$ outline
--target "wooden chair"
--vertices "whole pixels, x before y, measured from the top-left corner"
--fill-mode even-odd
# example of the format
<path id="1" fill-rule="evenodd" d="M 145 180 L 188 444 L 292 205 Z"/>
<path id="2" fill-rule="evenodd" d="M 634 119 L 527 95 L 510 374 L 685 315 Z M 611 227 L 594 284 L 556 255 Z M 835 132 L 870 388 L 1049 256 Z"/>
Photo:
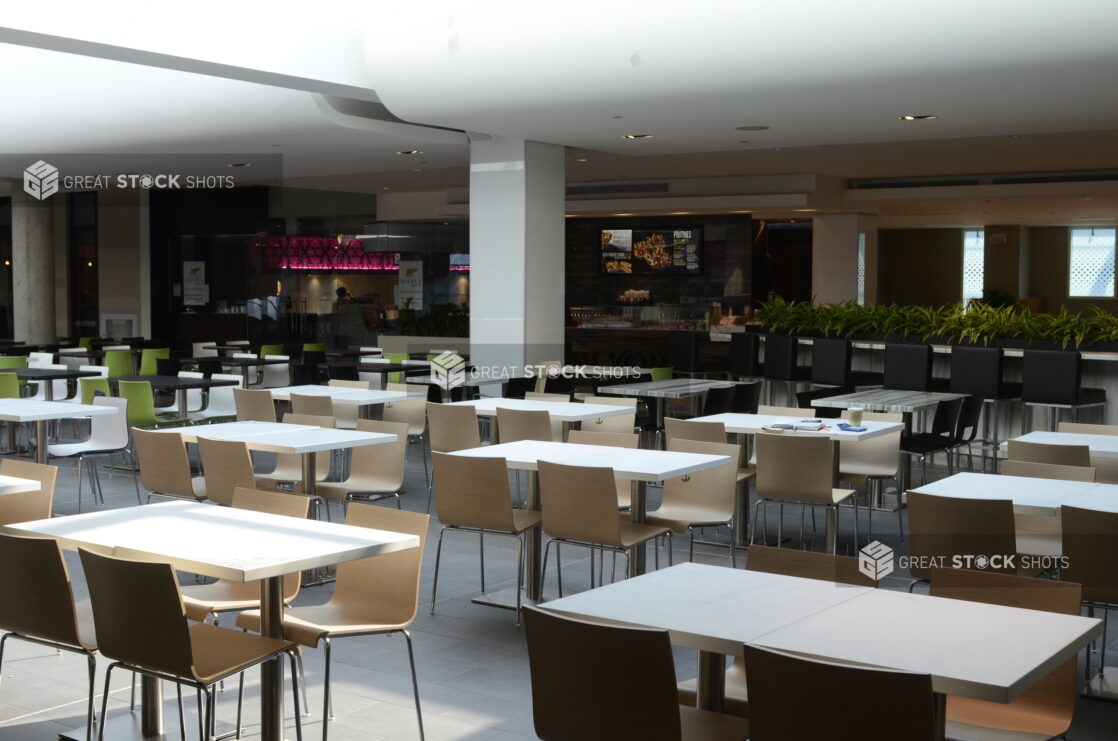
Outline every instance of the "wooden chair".
<path id="1" fill-rule="evenodd" d="M 212 616 L 214 625 L 218 625 L 220 613 L 246 610 L 260 607 L 260 585 L 255 582 L 239 582 L 220 579 L 213 583 L 184 586 L 180 588 L 187 618 L 199 622 L 205 622 Z M 232 502 L 233 508 L 306 519 L 309 511 L 310 501 L 307 497 L 289 496 L 237 486 L 233 491 Z M 283 577 L 283 601 L 285 605 L 290 604 L 298 594 L 301 580 L 301 573 L 294 573 Z"/>
<path id="2" fill-rule="evenodd" d="M 556 402 L 571 402 L 572 398 L 570 394 L 554 393 L 548 393 L 540 391 L 527 391 L 524 395 L 524 400 L 534 400 Z M 551 439 L 555 441 L 562 442 L 562 433 L 563 425 L 562 421 L 556 420 L 551 420 Z"/>
<path id="3" fill-rule="evenodd" d="M 88 671 L 88 688 L 86 741 L 91 741 L 94 722 L 94 703 L 97 642 L 87 604 L 75 605 L 70 579 L 62 551 L 54 539 L 0 535 L 0 622 L 0 669 L 3 663 L 4 648 L 8 639 L 16 639 L 82 655 L 86 658 Z"/>
<path id="4" fill-rule="evenodd" d="M 733 461 L 730 465 L 709 469 L 666 481 L 663 487 L 662 505 L 645 519 L 648 524 L 668 527 L 675 533 L 687 533 L 689 537 L 689 560 L 694 561 L 695 528 L 720 526 L 728 529 L 730 537 L 729 544 L 731 567 L 736 569 L 736 547 L 734 541 L 734 518 L 736 502 L 738 461 L 741 450 L 738 445 L 676 438 L 668 440 L 668 451 L 728 456 Z"/>
<path id="5" fill-rule="evenodd" d="M 1005 560 L 1018 552 L 1013 506 L 1010 500 L 986 500 L 959 498 L 908 492 L 910 568 L 910 572 L 915 580 L 909 587 L 910 591 L 917 581 L 929 581 L 933 564 L 951 567 L 956 559 L 986 558 L 988 562 L 984 570 L 1002 573 L 1016 574 L 1015 559 Z M 963 568 L 967 568 L 968 561 L 963 560 Z"/>
<path id="6" fill-rule="evenodd" d="M 358 431 L 394 434 L 398 438 L 393 442 L 362 446 L 353 449 L 349 475 L 345 480 L 318 484 L 315 492 L 324 498 L 337 500 L 347 504 L 359 496 L 364 501 L 374 501 L 391 497 L 395 498 L 397 510 L 401 508 L 400 495 L 403 491 L 404 483 L 406 453 L 408 442 L 408 425 L 404 423 L 389 422 L 359 419 L 356 426 Z"/>
<path id="7" fill-rule="evenodd" d="M 1096 469 L 1092 467 L 1085 467 L 1074 465 L 1066 465 L 1032 462 L 1009 459 L 1002 464 L 1001 471 L 1003 475 L 1035 478 L 1090 482 L 1094 482 L 1096 478 Z"/>
<path id="8" fill-rule="evenodd" d="M 617 432 L 613 433 L 581 430 L 571 430 L 568 435 L 567 442 L 571 444 L 582 444 L 639 449 L 640 434 L 633 432 L 625 433 Z M 631 507 L 632 491 L 632 481 L 615 477 L 615 484 L 617 492 L 619 509 L 627 510 Z"/>
<path id="9" fill-rule="evenodd" d="M 527 410 L 507 408 L 497 406 L 497 428 L 500 442 L 505 443 L 523 440 L 554 441 L 552 426 L 549 412 L 545 410 Z"/>
<path id="10" fill-rule="evenodd" d="M 207 495 L 210 500 L 218 504 L 229 506 L 233 504 L 234 493 L 237 488 L 254 489 L 256 485 L 251 457 L 246 443 L 242 441 L 231 441 L 207 438 L 198 435 L 197 442 L 203 469 Z"/>
<path id="11" fill-rule="evenodd" d="M 584 422 L 581 424 L 587 431 L 607 433 L 633 433 L 636 429 L 637 399 L 626 397 L 588 395 L 583 398 L 583 403 L 627 407 L 631 409 L 631 414 L 614 415 Z M 568 443 L 570 439 L 568 434 Z"/>
<path id="12" fill-rule="evenodd" d="M 313 395 L 290 393 L 291 412 L 297 414 L 334 417 L 334 405 L 331 397 L 324 395 Z"/>
<path id="13" fill-rule="evenodd" d="M 1007 459 L 1030 462 L 1072 466 L 1091 467 L 1091 462 L 1089 445 L 1058 445 L 1028 442 L 1019 440 L 1009 440 L 1007 444 Z"/>
<path id="14" fill-rule="evenodd" d="M 881 508 L 886 480 L 892 480 L 897 493 L 897 506 L 896 511 L 901 542 L 904 542 L 903 496 L 899 485 L 901 429 L 895 432 L 840 446 L 840 481 L 855 484 L 866 484 L 868 491 L 868 521 L 869 539 L 873 537 L 872 514 L 875 508 Z M 864 420 L 899 423 L 903 421 L 903 415 L 897 414 L 865 412 Z"/>
<path id="15" fill-rule="evenodd" d="M 439 481 L 439 495 L 436 502 L 438 520 L 442 523 L 437 544 L 430 613 L 434 614 L 443 537 L 448 530 L 465 531 L 514 537 L 517 541 L 517 622 L 519 626 L 524 569 L 524 532 L 541 523 L 541 513 L 536 511 L 512 508 L 507 464 L 504 458 L 492 458 L 457 456 L 435 451 L 432 455 L 433 478 Z M 486 592 L 483 550 L 481 564 L 481 592 Z M 457 407 L 473 411 L 472 407 Z M 616 509 L 610 513 L 616 517 Z"/>
<path id="16" fill-rule="evenodd" d="M 535 733 L 544 741 L 616 741 L 623 738 L 645 741 L 745 741 L 750 735 L 749 723 L 742 719 L 679 705 L 675 695 L 675 670 L 672 649 L 667 631 L 605 625 L 564 617 L 536 607 L 525 608 L 525 626 L 531 675 Z"/>
<path id="17" fill-rule="evenodd" d="M 812 408 L 790 407 L 784 406 L 758 405 L 757 415 L 785 416 L 798 418 L 815 418 L 816 410 Z"/>
<path id="18" fill-rule="evenodd" d="M 162 432 L 132 428 L 131 432 L 135 446 L 135 451 L 140 470 L 141 485 L 149 491 L 147 499 L 149 504 L 152 496 L 187 499 L 202 501 L 207 498 L 205 480 L 203 476 L 192 477 L 189 459 L 181 434 L 174 432 Z"/>
<path id="19" fill-rule="evenodd" d="M 1062 433 L 1094 434 L 1100 435 L 1118 435 L 1118 425 L 1070 422 L 1071 421 L 1060 421 L 1058 425 L 1058 431 Z"/>
<path id="20" fill-rule="evenodd" d="M 332 640 L 341 637 L 398 633 L 404 636 L 407 646 L 420 739 L 425 738 L 411 637 L 408 630 L 418 611 L 421 567 L 430 515 L 381 508 L 358 503 L 348 509 L 344 524 L 413 535 L 420 539 L 420 547 L 339 564 L 332 598 L 326 604 L 290 607 L 284 612 L 284 634 L 289 641 L 311 648 L 323 645 L 325 663 L 324 682 L 323 741 L 327 739 L 328 721 L 333 719 L 330 679 Z M 260 611 L 254 610 L 238 616 L 237 626 L 257 632 L 260 628 Z"/>
<path id="21" fill-rule="evenodd" d="M 356 429 L 357 420 L 360 416 L 360 406 L 356 403 L 337 400 L 332 400 L 332 414 L 335 418 L 335 426 L 340 429 Z M 333 378 L 328 382 L 328 386 L 338 388 L 349 388 L 361 390 L 370 390 L 371 386 L 370 382 L 353 379 L 341 379 Z"/>
<path id="22" fill-rule="evenodd" d="M 233 392 L 237 421 L 256 421 L 277 422 L 275 407 L 271 392 L 265 389 L 254 389 L 234 388 Z"/>
<path id="23" fill-rule="evenodd" d="M 429 447 L 433 457 L 434 452 L 447 453 L 479 447 L 481 442 L 476 411 L 472 406 L 464 405 L 443 404 L 427 402 L 426 407 Z M 432 460 L 432 474 L 428 482 L 428 496 L 427 511 L 429 512 L 434 489 L 434 469 Z"/>
<path id="24" fill-rule="evenodd" d="M 1082 602 L 1088 609 L 1088 615 L 1093 617 L 1096 608 L 1103 611 L 1104 625 L 1110 610 L 1118 606 L 1118 583 L 1114 580 L 1118 571 L 1118 513 L 1078 508 L 1065 505 L 1061 509 L 1061 523 L 1062 553 L 1065 559 L 1060 575 L 1061 580 L 1082 585 Z M 1106 639 L 1101 642 L 1097 676 L 1103 679 L 1106 668 Z M 1091 653 L 1088 652 L 1085 664 L 1085 678 L 1091 678 Z"/>
<path id="25" fill-rule="evenodd" d="M 4 495 L 0 497 L 0 526 L 17 523 L 46 519 L 52 517 L 52 506 L 58 471 L 56 466 L 11 459 L 2 459 L 0 463 L 0 475 L 35 480 L 41 484 L 38 491 Z"/>
<path id="26" fill-rule="evenodd" d="M 303 488 L 302 456 L 298 454 L 277 454 L 275 467 L 269 473 L 255 473 L 255 488 L 275 489 L 301 493 Z M 311 415 L 286 413 L 283 418 L 283 424 L 296 424 L 327 428 L 333 428 L 336 420 L 330 416 Z M 326 480 L 330 474 L 332 459 L 332 451 L 316 452 L 316 484 Z M 325 503 L 320 495 L 316 500 L 319 504 Z"/>
<path id="27" fill-rule="evenodd" d="M 1064 737 L 1072 723 L 1077 696 L 1076 659 L 1072 658 L 1031 686 L 1027 691 L 1008 703 L 1002 703 L 952 695 L 946 697 L 946 737 L 960 741 L 985 741 L 995 737 L 1001 741 L 1026 741 Z M 933 569 L 930 590 L 931 596 L 1079 616 L 1083 589 L 1079 584 L 1003 574 L 956 569 Z"/>
<path id="28" fill-rule="evenodd" d="M 549 538 L 545 546 L 541 574 L 541 594 L 546 577 L 548 556 L 552 543 L 556 546 L 557 579 L 560 598 L 562 594 L 560 545 L 567 544 L 623 554 L 628 564 L 632 550 L 664 535 L 669 541 L 669 565 L 672 561 L 670 528 L 664 526 L 632 523 L 628 516 L 617 514 L 615 476 L 612 468 L 563 465 L 541 460 L 537 463 L 542 510 L 542 529 Z M 658 562 L 658 548 L 655 552 Z"/>
<path id="29" fill-rule="evenodd" d="M 388 422 L 404 423 L 408 425 L 408 443 L 419 443 L 425 477 L 425 481 L 430 485 L 430 472 L 427 451 L 424 436 L 427 430 L 426 402 L 422 397 L 398 402 L 390 402 L 383 405 L 382 420 Z M 389 383 L 387 390 L 393 390 L 420 393 L 427 393 L 423 384 L 395 384 Z"/>
<path id="30" fill-rule="evenodd" d="M 665 417 L 664 424 L 666 442 L 670 443 L 673 438 L 677 438 L 721 444 L 725 444 L 727 440 L 725 426 L 722 422 L 704 422 Z"/>
<path id="31" fill-rule="evenodd" d="M 194 688 L 205 696 L 205 713 L 199 716 L 199 735 L 206 738 L 213 737 L 215 724 L 215 683 L 287 653 L 290 659 L 297 733 L 301 739 L 301 717 L 296 666 L 296 647 L 293 643 L 202 623 L 188 624 L 174 568 L 170 564 L 133 561 L 106 556 L 81 549 L 80 555 L 89 589 L 100 652 L 113 661 L 106 670 L 99 735 L 103 735 L 112 671 L 119 667 L 137 674 L 168 681 Z M 180 729 L 185 739 L 185 724 L 180 714 Z"/>
<path id="32" fill-rule="evenodd" d="M 937 737 L 937 713 L 930 675 L 856 667 L 810 660 L 752 646 L 745 645 L 744 658 L 749 670 L 747 684 L 750 701 L 750 741 L 898 741 L 934 741 Z M 792 687 L 801 688 L 797 693 L 788 690 Z"/>

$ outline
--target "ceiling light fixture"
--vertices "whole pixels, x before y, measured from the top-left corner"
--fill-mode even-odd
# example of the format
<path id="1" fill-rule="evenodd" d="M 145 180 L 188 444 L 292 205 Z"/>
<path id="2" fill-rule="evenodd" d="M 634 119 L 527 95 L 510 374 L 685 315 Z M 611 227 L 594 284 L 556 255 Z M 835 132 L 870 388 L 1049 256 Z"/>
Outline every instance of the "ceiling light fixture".
<path id="1" fill-rule="evenodd" d="M 582 157 L 575 159 L 575 162 L 582 163 L 588 162 L 588 158 Z"/>
<path id="2" fill-rule="evenodd" d="M 252 163 L 242 162 L 237 163 L 231 163 L 227 164 L 227 167 L 233 168 L 250 167 Z"/>
<path id="3" fill-rule="evenodd" d="M 736 127 L 736 130 L 743 131 L 762 131 L 770 129 L 770 126 L 766 125 L 744 125 Z"/>
<path id="4" fill-rule="evenodd" d="M 395 151 L 395 155 L 400 155 L 407 156 L 423 154 L 423 151 L 418 149 L 413 149 L 409 150 Z"/>
<path id="5" fill-rule="evenodd" d="M 916 114 L 918 115 L 909 114 L 898 116 L 899 120 L 910 121 L 916 121 L 937 119 L 939 116 L 928 114 Z"/>
<path id="6" fill-rule="evenodd" d="M 623 139 L 635 140 L 642 139 L 652 138 L 653 135 L 649 134 L 627 134 L 622 136 Z"/>

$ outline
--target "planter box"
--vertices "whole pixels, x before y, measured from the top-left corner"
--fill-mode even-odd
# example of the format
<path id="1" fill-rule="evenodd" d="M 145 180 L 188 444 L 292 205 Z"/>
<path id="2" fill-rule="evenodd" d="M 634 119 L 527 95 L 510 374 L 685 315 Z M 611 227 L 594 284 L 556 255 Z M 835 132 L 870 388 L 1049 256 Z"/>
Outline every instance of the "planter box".
<path id="1" fill-rule="evenodd" d="M 428 353 L 431 349 L 448 350 L 468 354 L 470 349 L 470 341 L 468 337 L 443 337 L 400 335 L 379 335 L 378 342 L 384 353 Z"/>

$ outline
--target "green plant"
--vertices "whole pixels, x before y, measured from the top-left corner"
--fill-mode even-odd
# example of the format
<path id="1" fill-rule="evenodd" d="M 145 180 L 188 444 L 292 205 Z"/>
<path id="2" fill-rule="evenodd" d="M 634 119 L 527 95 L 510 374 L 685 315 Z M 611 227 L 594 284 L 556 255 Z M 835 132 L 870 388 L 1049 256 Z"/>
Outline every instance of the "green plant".
<path id="1" fill-rule="evenodd" d="M 436 304 L 424 315 L 412 308 L 412 299 L 408 298 L 400 310 L 398 325 L 401 334 L 416 336 L 463 337 L 469 336 L 469 313 L 452 304 Z"/>

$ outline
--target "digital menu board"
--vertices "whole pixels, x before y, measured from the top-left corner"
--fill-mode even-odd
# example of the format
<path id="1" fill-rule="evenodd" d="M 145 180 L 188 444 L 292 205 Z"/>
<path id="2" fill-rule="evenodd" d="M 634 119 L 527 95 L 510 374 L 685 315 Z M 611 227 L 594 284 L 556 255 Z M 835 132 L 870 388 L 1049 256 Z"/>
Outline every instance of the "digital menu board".
<path id="1" fill-rule="evenodd" d="M 700 229 L 618 229 L 601 231 L 601 256 L 603 272 L 614 274 L 699 274 L 701 270 L 700 250 L 701 244 Z"/>

